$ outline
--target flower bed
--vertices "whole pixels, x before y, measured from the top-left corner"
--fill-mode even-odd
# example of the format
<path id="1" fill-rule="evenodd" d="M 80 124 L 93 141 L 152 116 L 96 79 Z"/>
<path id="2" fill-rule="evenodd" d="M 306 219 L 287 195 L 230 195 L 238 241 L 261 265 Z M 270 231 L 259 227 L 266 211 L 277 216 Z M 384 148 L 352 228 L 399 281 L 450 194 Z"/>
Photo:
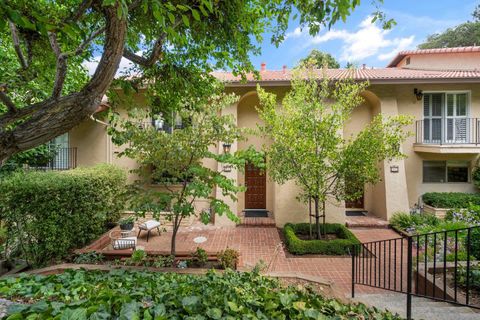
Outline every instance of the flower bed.
<path id="1" fill-rule="evenodd" d="M 437 208 L 464 208 L 470 204 L 480 205 L 480 194 L 476 193 L 447 192 L 431 192 L 423 194 L 422 199 L 424 203 L 430 206 Z"/>
<path id="2" fill-rule="evenodd" d="M 353 233 L 349 231 L 346 227 L 340 224 L 325 224 L 325 230 L 327 234 L 333 234 L 338 238 L 333 240 L 304 240 L 299 238 L 299 236 L 305 236 L 309 234 L 310 226 L 308 223 L 291 224 L 289 223 L 284 226 L 284 235 L 287 248 L 290 253 L 301 255 L 304 254 L 314 254 L 337 255 L 345 255 L 350 253 L 352 245 L 360 243 Z M 320 233 L 324 233 L 323 225 Z"/>
<path id="3" fill-rule="evenodd" d="M 12 319 L 40 318 L 85 319 L 227 319 L 312 319 L 335 318 L 366 319 L 401 319 L 388 312 L 381 312 L 374 308 L 369 308 L 362 304 L 346 304 L 334 299 L 327 299 L 310 291 L 295 287 L 282 287 L 277 280 L 261 276 L 257 272 L 243 273 L 228 271 L 222 274 L 211 271 L 204 275 L 192 275 L 172 273 L 159 273 L 140 271 L 113 270 L 109 272 L 78 270 L 68 270 L 61 274 L 45 276 L 34 275 L 0 280 L 1 297 L 29 303 L 14 305 L 8 308 L 8 316 Z"/>

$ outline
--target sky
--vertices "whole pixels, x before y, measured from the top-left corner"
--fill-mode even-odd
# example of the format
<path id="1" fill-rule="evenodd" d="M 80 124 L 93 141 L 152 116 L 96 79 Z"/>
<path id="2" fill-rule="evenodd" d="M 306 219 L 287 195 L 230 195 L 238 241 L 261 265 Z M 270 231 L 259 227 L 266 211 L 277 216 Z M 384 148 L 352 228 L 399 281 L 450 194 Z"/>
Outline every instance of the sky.
<path id="1" fill-rule="evenodd" d="M 259 69 L 262 62 L 266 62 L 268 70 L 281 70 L 283 65 L 292 68 L 314 48 L 332 54 L 340 63 L 341 67 L 345 67 L 348 61 L 360 66 L 365 63 L 369 67 L 385 67 L 398 51 L 414 49 L 427 38 L 429 34 L 437 33 L 471 19 L 471 15 L 476 5 L 480 4 L 480 0 L 385 0 L 381 10 L 387 15 L 388 19 L 392 18 L 398 23 L 391 30 L 383 30 L 379 23 L 371 24 L 371 13 L 376 11 L 370 0 L 362 0 L 360 5 L 347 19 L 345 23 L 339 22 L 329 30 L 321 30 L 319 34 L 314 37 L 310 36 L 308 30 L 299 28 L 298 21 L 291 21 L 285 40 L 277 47 L 271 44 L 269 35 L 265 34 L 264 41 L 260 44 L 263 52 L 260 56 L 251 56 L 252 63 Z M 97 56 L 97 61 L 87 62 L 85 65 L 92 75 L 99 61 Z M 127 59 L 123 58 L 117 75 L 131 65 Z"/>
<path id="2" fill-rule="evenodd" d="M 340 22 L 330 29 L 321 31 L 317 36 L 313 37 L 308 34 L 308 30 L 300 29 L 297 22 L 293 22 L 289 28 L 286 39 L 278 48 L 271 44 L 267 37 L 262 44 L 262 56 L 251 57 L 254 65 L 260 67 L 261 62 L 265 62 L 269 70 L 280 70 L 284 64 L 289 68 L 294 67 L 299 60 L 307 55 L 313 48 L 332 54 L 340 63 L 343 68 L 348 61 L 359 65 L 365 64 L 369 67 L 385 67 L 398 51 L 409 49 L 414 49 L 425 40 L 428 35 L 442 31 L 471 19 L 471 14 L 476 6 L 480 1 L 466 0 L 385 0 L 381 9 L 389 18 L 393 18 L 398 23 L 390 30 L 383 30 L 380 23 L 371 24 L 371 15 L 375 10 L 370 0 L 362 0 L 360 6 L 356 8 L 352 15 L 348 17 L 346 23 Z"/>

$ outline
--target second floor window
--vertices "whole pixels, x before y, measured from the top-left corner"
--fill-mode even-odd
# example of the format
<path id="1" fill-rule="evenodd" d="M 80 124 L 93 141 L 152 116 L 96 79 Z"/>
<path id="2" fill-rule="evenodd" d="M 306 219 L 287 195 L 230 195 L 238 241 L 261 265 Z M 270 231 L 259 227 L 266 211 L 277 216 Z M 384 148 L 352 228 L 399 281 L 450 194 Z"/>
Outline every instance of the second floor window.
<path id="1" fill-rule="evenodd" d="M 181 117 L 178 113 L 171 113 L 173 114 L 169 117 L 165 117 L 164 115 L 160 114 L 154 115 L 152 118 L 152 125 L 158 130 L 162 130 L 169 133 L 172 133 L 174 129 L 179 129 L 183 128 L 183 121 Z"/>
<path id="2" fill-rule="evenodd" d="M 465 143 L 469 141 L 469 133 L 472 122 L 468 119 L 469 105 L 469 96 L 467 92 L 447 92 L 443 93 L 424 93 L 423 104 L 424 129 L 423 134 L 424 142 L 433 143 Z"/>

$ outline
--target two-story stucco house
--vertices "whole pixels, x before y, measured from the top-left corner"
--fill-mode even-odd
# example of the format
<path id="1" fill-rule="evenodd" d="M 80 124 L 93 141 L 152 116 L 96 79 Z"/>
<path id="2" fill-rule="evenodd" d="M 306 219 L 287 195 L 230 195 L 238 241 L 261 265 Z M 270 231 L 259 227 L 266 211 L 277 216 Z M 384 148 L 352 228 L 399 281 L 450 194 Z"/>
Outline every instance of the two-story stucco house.
<path id="1" fill-rule="evenodd" d="M 359 81 L 369 80 L 370 86 L 363 94 L 365 102 L 354 110 L 350 120 L 343 131 L 345 137 L 355 134 L 371 121 L 373 116 L 379 113 L 387 115 L 407 114 L 413 116 L 416 121 L 409 129 L 413 134 L 402 146 L 407 158 L 393 162 L 380 163 L 382 181 L 372 186 L 365 186 L 363 197 L 357 201 L 339 205 L 328 205 L 327 221 L 344 222 L 346 209 L 359 209 L 386 220 L 396 211 L 407 211 L 419 201 L 419 197 L 426 192 L 443 191 L 475 192 L 475 188 L 471 182 L 471 171 L 480 152 L 480 47 L 469 47 L 404 51 L 397 54 L 386 68 L 334 69 L 327 70 L 327 75 L 334 80 L 352 76 Z M 246 192 L 238 195 L 238 202 L 229 202 L 233 211 L 239 214 L 246 209 L 267 209 L 279 227 L 288 222 L 307 221 L 306 207 L 296 200 L 297 190 L 293 182 L 280 185 L 273 182 L 254 168 L 246 168 L 245 173 L 233 171 L 225 173 L 247 188 Z M 255 128 L 260 121 L 255 107 L 258 103 L 256 83 L 282 97 L 290 86 L 291 70 L 269 71 L 263 63 L 260 72 L 261 80 L 257 81 L 251 78 L 245 84 L 228 72 L 218 72 L 213 75 L 225 83 L 227 91 L 240 95 L 239 102 L 223 111 L 235 116 L 238 126 Z M 93 117 L 69 132 L 61 142 L 75 150 L 77 166 L 87 166 L 102 162 L 113 163 L 128 169 L 136 165 L 133 161 L 117 157 L 118 149 L 113 145 L 106 132 L 106 123 L 95 121 Z M 255 135 L 247 140 L 230 146 L 232 151 L 244 149 L 251 145 L 260 148 L 265 141 Z M 215 219 L 217 226 L 230 224 L 226 219 Z M 199 210 L 206 204 L 198 203 Z M 218 152 L 223 152 L 220 144 Z"/>

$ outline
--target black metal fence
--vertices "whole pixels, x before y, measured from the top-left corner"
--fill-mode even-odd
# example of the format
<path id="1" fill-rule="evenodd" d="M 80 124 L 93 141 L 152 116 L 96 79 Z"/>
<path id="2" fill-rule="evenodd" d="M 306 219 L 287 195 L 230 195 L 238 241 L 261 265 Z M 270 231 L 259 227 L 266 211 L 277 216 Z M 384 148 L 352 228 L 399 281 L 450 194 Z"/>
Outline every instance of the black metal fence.
<path id="1" fill-rule="evenodd" d="M 417 296 L 464 306 L 480 309 L 480 245 L 480 226 L 468 228 L 435 232 L 393 239 L 365 243 L 353 246 L 352 263 L 352 297 L 355 297 L 355 285 L 362 285 L 407 294 L 407 318 L 411 320 L 411 296 Z"/>
<path id="2" fill-rule="evenodd" d="M 29 167 L 32 169 L 39 170 L 68 170 L 76 168 L 77 164 L 77 147 L 71 148 L 56 148 L 54 152 L 54 156 L 46 163 L 41 165 L 33 166 Z"/>
<path id="3" fill-rule="evenodd" d="M 439 117 L 437 118 L 431 118 L 416 121 L 416 143 L 427 144 L 437 144 L 441 145 L 446 144 L 476 144 L 480 143 L 480 119 L 476 118 L 445 118 Z"/>

